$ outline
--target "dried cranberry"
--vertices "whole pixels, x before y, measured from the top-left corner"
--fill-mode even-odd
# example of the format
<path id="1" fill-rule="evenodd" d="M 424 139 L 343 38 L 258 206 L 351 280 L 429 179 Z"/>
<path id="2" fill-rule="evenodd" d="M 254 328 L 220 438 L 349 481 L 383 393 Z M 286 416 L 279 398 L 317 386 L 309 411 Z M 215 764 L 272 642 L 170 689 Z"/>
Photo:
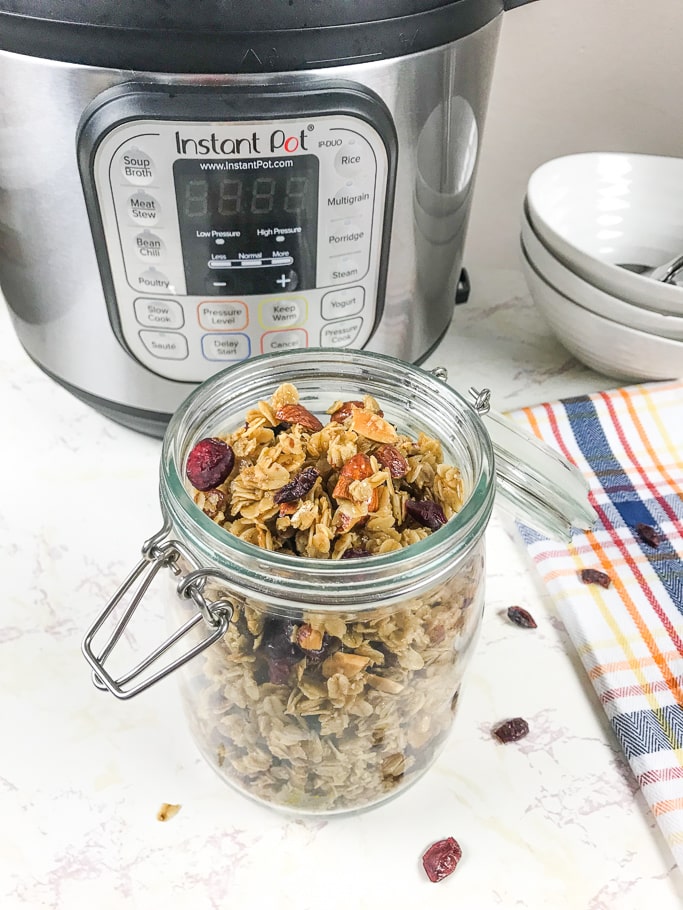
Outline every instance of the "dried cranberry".
<path id="1" fill-rule="evenodd" d="M 592 569 L 583 569 L 580 573 L 581 581 L 585 584 L 597 584 L 605 588 L 609 588 L 611 584 L 611 579 L 608 574 L 598 570 Z"/>
<path id="2" fill-rule="evenodd" d="M 452 836 L 433 843 L 424 854 L 422 858 L 423 866 L 431 882 L 438 882 L 454 872 L 462 856 L 462 851 L 457 841 Z"/>
<path id="3" fill-rule="evenodd" d="M 314 485 L 320 473 L 313 467 L 308 467 L 297 475 L 288 483 L 275 492 L 273 499 L 275 503 L 278 504 L 296 501 L 306 494 Z"/>
<path id="4" fill-rule="evenodd" d="M 347 559 L 368 557 L 372 555 L 371 551 L 361 548 L 350 548 L 345 550 L 340 559 Z"/>
<path id="5" fill-rule="evenodd" d="M 275 684 L 282 684 L 286 682 L 292 667 L 300 661 L 305 654 L 295 641 L 297 626 L 291 620 L 269 617 L 264 624 L 260 648 L 266 658 L 268 669 L 269 681 Z"/>
<path id="6" fill-rule="evenodd" d="M 492 730 L 493 734 L 501 743 L 507 743 L 516 741 L 526 736 L 529 731 L 528 723 L 522 717 L 518 717 L 510 719 Z"/>
<path id="7" fill-rule="evenodd" d="M 406 512 L 420 524 L 434 531 L 438 530 L 447 520 L 442 508 L 439 504 L 431 500 L 414 500 L 410 499 L 406 501 Z"/>
<path id="8" fill-rule="evenodd" d="M 188 457 L 186 465 L 186 475 L 192 485 L 198 490 L 203 492 L 213 489 L 223 483 L 232 471 L 235 460 L 234 453 L 231 447 L 221 440 L 216 438 L 205 438 L 198 442 L 191 451 Z"/>
<path id="9" fill-rule="evenodd" d="M 656 549 L 662 541 L 662 537 L 654 527 L 643 523 L 638 523 L 635 527 L 636 534 L 642 541 Z"/>
<path id="10" fill-rule="evenodd" d="M 528 611 L 521 607 L 517 606 L 512 606 L 507 609 L 507 616 L 516 625 L 526 628 L 537 628 L 537 624 L 532 615 Z"/>

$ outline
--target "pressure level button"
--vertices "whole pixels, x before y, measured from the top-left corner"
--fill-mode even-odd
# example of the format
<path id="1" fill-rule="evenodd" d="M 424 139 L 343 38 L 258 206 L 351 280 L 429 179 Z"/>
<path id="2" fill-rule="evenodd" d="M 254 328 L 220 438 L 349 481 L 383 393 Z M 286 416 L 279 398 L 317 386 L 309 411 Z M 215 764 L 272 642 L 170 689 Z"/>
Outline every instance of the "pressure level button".
<path id="1" fill-rule="evenodd" d="M 157 223 L 160 217 L 161 209 L 159 202 L 154 196 L 142 190 L 140 190 L 131 195 L 127 202 L 127 207 L 129 218 L 133 223 L 141 225 L 153 225 Z"/>
<path id="2" fill-rule="evenodd" d="M 130 183 L 136 185 L 148 185 L 154 181 L 156 173 L 156 169 L 153 160 L 147 152 L 136 147 L 131 147 L 123 151 L 119 158 L 119 164 L 121 173 L 125 180 Z"/>

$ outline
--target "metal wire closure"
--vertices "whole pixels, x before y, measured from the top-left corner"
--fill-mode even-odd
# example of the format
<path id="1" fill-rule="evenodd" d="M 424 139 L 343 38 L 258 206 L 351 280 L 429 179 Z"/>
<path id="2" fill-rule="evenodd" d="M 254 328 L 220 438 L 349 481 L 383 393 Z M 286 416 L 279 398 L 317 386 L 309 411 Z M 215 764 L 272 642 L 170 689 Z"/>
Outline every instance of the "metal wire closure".
<path id="1" fill-rule="evenodd" d="M 234 611 L 233 605 L 227 599 L 207 600 L 203 594 L 207 578 L 217 577 L 213 570 L 199 567 L 187 549 L 179 540 L 166 540 L 171 527 L 167 522 L 162 529 L 143 544 L 141 559 L 88 630 L 82 642 L 82 652 L 93 670 L 91 679 L 98 689 L 110 692 L 120 699 L 131 698 L 161 680 L 220 639 L 226 632 Z M 105 668 L 105 663 L 111 654 L 155 577 L 164 568 L 181 577 L 177 587 L 178 597 L 191 599 L 198 610 L 187 622 L 131 669 L 116 679 Z M 202 620 L 209 626 L 210 634 L 194 646 L 156 671 L 144 677 L 134 685 L 128 685 L 140 677 L 144 672 Z M 93 641 L 104 625 L 129 592 L 131 592 L 129 603 L 98 653 L 93 649 Z M 180 557 L 191 567 L 191 571 L 184 575 L 178 561 Z"/>
<path id="2" fill-rule="evenodd" d="M 474 399 L 474 408 L 479 416 L 482 417 L 489 413 L 490 407 L 491 391 L 488 389 L 477 390 L 473 387 L 470 387 L 469 392 L 470 396 Z"/>

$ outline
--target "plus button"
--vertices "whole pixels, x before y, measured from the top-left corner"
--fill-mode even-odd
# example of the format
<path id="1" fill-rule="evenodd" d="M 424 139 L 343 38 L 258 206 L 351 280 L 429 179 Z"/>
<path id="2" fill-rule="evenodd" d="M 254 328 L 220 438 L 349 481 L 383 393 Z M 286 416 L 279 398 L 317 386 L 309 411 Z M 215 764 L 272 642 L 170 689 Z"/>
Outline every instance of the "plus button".
<path id="1" fill-rule="evenodd" d="M 291 278 L 286 277 L 284 273 L 282 273 L 279 279 L 276 279 L 276 283 L 284 289 L 287 285 L 291 283 Z"/>

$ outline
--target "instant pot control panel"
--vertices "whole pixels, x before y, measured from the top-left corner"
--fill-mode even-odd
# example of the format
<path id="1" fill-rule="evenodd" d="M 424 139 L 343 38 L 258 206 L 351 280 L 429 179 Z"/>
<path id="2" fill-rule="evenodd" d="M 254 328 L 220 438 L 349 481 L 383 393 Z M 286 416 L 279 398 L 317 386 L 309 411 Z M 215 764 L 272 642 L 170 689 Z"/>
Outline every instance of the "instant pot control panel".
<path id="1" fill-rule="evenodd" d="M 381 103 L 364 92 L 334 88 L 296 93 L 127 88 L 105 95 L 85 115 L 78 138 L 79 161 L 112 328 L 127 351 L 152 372 L 174 381 L 199 382 L 223 367 L 258 354 L 312 346 L 363 347 L 371 337 L 382 310 L 396 153 L 391 119 Z"/>

